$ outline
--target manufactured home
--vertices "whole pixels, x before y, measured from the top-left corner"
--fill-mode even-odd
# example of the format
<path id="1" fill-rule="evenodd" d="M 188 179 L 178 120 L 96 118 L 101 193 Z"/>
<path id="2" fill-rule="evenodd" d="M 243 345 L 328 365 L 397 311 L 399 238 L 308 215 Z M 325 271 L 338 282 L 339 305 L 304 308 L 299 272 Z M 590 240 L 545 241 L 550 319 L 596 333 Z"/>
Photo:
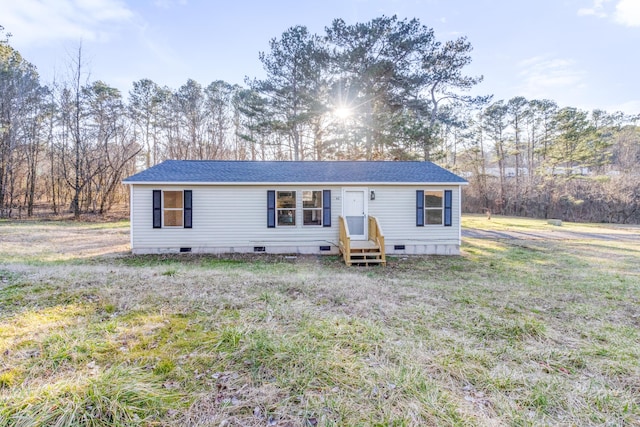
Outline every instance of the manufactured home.
<path id="1" fill-rule="evenodd" d="M 424 254 L 456 255 L 460 250 L 461 187 L 467 184 L 464 179 L 430 162 L 373 161 L 192 161 L 168 160 L 123 180 L 130 188 L 131 250 L 135 254 L 180 252 L 219 253 L 342 254 L 346 263 L 385 263 L 385 255 Z"/>

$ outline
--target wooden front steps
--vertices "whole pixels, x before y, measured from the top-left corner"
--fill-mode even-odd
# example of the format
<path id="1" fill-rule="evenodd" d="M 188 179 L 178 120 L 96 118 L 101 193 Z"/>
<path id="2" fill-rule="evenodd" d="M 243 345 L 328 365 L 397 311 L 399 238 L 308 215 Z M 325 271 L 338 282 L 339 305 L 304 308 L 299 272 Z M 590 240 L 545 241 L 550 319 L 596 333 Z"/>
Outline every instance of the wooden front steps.
<path id="1" fill-rule="evenodd" d="M 369 240 L 364 241 L 360 240 L 351 240 L 346 223 L 343 217 L 339 217 L 340 229 L 340 240 L 339 247 L 346 265 L 350 266 L 354 264 L 367 266 L 372 265 L 386 265 L 384 238 L 380 227 L 376 218 L 368 216 L 369 228 Z"/>
<path id="2" fill-rule="evenodd" d="M 347 262 L 347 265 L 359 264 L 367 266 L 377 264 L 384 264 L 385 262 L 382 258 L 382 253 L 380 247 L 374 242 L 370 240 L 366 241 L 351 241 L 350 262 Z"/>

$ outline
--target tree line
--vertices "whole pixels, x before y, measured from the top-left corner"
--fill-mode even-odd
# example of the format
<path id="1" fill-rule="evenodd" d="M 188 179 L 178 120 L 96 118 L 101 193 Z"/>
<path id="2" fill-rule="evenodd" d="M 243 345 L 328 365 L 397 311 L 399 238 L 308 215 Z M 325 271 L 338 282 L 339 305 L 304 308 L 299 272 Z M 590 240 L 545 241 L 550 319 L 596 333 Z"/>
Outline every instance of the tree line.
<path id="1" fill-rule="evenodd" d="M 126 99 L 119 90 L 101 81 L 88 81 L 80 47 L 65 79 L 42 85 L 35 67 L 10 46 L 7 36 L 0 43 L 0 217 L 32 216 L 36 207 L 54 214 L 72 211 L 76 217 L 85 212 L 105 213 L 126 199 L 126 190 L 120 183 L 125 176 L 168 159 L 298 160 L 432 160 L 468 178 L 464 210 L 594 221 L 640 222 L 637 168 L 640 159 L 638 117 L 600 111 L 586 112 L 572 107 L 561 108 L 549 100 L 527 100 L 519 96 L 506 102 L 467 95 L 483 77 L 465 75 L 465 68 L 471 61 L 472 46 L 464 37 L 444 42 L 437 41 L 432 30 L 415 20 L 384 17 L 350 25 L 338 18 L 320 35 L 310 33 L 305 26 L 294 26 L 269 42 L 269 51 L 258 54 L 266 74 L 263 79 L 247 78 L 244 86 L 217 80 L 205 86 L 190 79 L 176 90 L 146 79 L 135 81 Z"/>
<path id="2" fill-rule="evenodd" d="M 444 164 L 465 175 L 469 182 L 463 207 L 470 212 L 483 212 L 543 218 L 559 218 L 571 221 L 622 223 L 640 223 L 640 125 L 640 115 L 628 115 L 597 110 L 589 112 L 572 107 L 560 107 L 551 100 L 528 100 L 523 97 L 515 97 L 505 102 L 501 100 L 472 111 L 459 111 L 462 125 L 443 126 L 439 155 Z"/>

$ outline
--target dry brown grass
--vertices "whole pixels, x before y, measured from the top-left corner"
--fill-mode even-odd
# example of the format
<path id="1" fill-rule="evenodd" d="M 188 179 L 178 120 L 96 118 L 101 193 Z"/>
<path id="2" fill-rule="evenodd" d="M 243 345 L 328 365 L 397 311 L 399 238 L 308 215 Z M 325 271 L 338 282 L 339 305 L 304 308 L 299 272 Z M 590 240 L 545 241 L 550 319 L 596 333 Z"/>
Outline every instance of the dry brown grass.
<path id="1" fill-rule="evenodd" d="M 88 259 L 108 255 L 126 254 L 129 250 L 129 234 L 127 222 L 103 223 L 78 223 L 70 221 L 53 221 L 49 222 L 31 221 L 0 221 L 0 252 L 4 262 L 34 263 Z"/>
<path id="2" fill-rule="evenodd" d="M 635 242 L 508 240 L 465 239 L 462 257 L 390 258 L 388 268 L 347 268 L 335 257 L 285 257 L 130 256 L 122 249 L 128 242 L 126 225 L 93 228 L 93 224 L 1 224 L 0 239 L 30 239 L 31 245 L 0 246 L 0 396 L 0 424 L 12 425 L 19 415 L 41 426 L 44 415 L 72 407 L 87 419 L 99 420 L 96 401 L 110 402 L 110 425 L 152 424 L 253 426 L 378 425 L 628 425 L 640 422 L 640 300 L 640 246 Z M 18 400 L 38 403 L 28 407 L 18 405 Z M 132 385 L 142 399 L 132 399 Z"/>

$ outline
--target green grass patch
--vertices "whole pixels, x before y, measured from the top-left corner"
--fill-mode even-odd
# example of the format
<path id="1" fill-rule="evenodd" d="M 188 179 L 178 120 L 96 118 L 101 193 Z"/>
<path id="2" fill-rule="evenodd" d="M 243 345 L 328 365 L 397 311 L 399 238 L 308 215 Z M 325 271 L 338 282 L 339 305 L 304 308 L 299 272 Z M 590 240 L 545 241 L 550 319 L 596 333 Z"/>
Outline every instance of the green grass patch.
<path id="1" fill-rule="evenodd" d="M 159 422 L 175 404 L 177 400 L 174 393 L 155 383 L 149 374 L 129 367 L 115 366 L 89 376 L 58 378 L 45 384 L 32 385 L 28 387 L 19 387 L 9 400 L 5 395 L 0 395 L 0 425 L 23 425 L 38 426 L 61 425 L 69 426 L 76 425 L 111 426 L 147 425 Z"/>
<path id="2" fill-rule="evenodd" d="M 44 224 L 16 224 L 0 223 L 0 402 L 0 425 L 170 425 L 381 425 L 632 425 L 640 423 L 638 388 L 640 381 L 640 293 L 639 246 L 634 240 L 575 239 L 568 240 L 464 239 L 461 257 L 390 257 L 387 268 L 348 268 L 336 257 L 229 256 L 223 257 L 190 254 L 135 256 L 113 252 L 92 242 L 126 236 L 126 225 Z M 552 227 L 541 221 L 493 217 L 489 225 L 494 230 L 543 230 Z M 91 249 L 90 253 L 62 251 L 51 242 L 65 236 Z M 563 224 L 562 229 L 604 231 L 593 226 Z M 487 218 L 465 218 L 466 225 L 483 226 Z M 23 238 L 32 241 L 35 251 L 22 246 Z"/>

